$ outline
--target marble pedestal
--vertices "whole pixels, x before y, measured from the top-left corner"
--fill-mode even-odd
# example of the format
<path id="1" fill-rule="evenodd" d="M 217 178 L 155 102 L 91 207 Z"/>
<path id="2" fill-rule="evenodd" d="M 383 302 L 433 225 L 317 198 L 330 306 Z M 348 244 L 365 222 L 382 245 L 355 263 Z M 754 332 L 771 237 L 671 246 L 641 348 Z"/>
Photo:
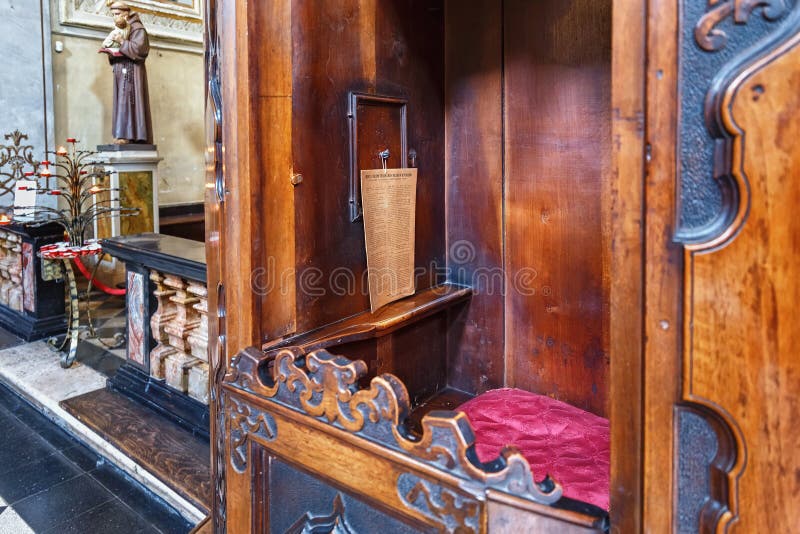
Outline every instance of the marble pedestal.
<path id="1" fill-rule="evenodd" d="M 102 242 L 104 251 L 125 262 L 127 278 L 127 339 L 126 362 L 108 382 L 109 387 L 162 413 L 197 435 L 208 437 L 209 410 L 208 405 L 208 313 L 204 243 L 160 234 L 144 233 L 107 239 Z"/>
<path id="2" fill-rule="evenodd" d="M 37 253 L 42 246 L 63 240 L 63 228 L 55 223 L 37 226 L 15 221 L 14 223 L 0 227 L 0 325 L 25 340 L 38 339 L 64 333 L 67 328 L 65 313 L 64 286 L 63 280 L 45 280 L 42 275 L 42 262 Z"/>
<path id="3" fill-rule="evenodd" d="M 110 186 L 121 191 L 111 191 L 112 206 L 135 207 L 140 209 L 139 214 L 131 217 L 122 217 L 116 216 L 95 222 L 94 233 L 96 237 L 102 239 L 115 236 L 159 231 L 158 208 L 158 164 L 163 158 L 159 157 L 157 147 L 152 145 L 127 144 L 129 145 L 98 145 L 94 161 L 110 172 Z M 98 201 L 107 200 L 101 195 L 96 195 Z"/>

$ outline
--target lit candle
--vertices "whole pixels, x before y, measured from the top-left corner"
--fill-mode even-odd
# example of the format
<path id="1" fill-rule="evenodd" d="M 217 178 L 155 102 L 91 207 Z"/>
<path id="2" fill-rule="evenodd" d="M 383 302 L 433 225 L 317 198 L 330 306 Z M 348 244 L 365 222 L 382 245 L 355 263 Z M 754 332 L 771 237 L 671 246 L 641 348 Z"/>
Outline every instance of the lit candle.
<path id="1" fill-rule="evenodd" d="M 51 176 L 51 172 L 48 170 L 44 170 L 39 174 L 43 177 L 49 177 Z"/>
<path id="2" fill-rule="evenodd" d="M 4 214 L 0 215 L 0 225 L 7 225 L 11 223 L 11 219 L 8 215 Z"/>
<path id="3" fill-rule="evenodd" d="M 62 157 L 67 155 L 67 151 L 65 147 L 61 146 L 59 146 L 56 152 L 57 157 L 58 156 L 62 156 Z"/>
<path id="4" fill-rule="evenodd" d="M 96 194 L 100 192 L 101 190 L 101 189 L 98 185 L 94 185 L 89 191 L 93 194 Z"/>

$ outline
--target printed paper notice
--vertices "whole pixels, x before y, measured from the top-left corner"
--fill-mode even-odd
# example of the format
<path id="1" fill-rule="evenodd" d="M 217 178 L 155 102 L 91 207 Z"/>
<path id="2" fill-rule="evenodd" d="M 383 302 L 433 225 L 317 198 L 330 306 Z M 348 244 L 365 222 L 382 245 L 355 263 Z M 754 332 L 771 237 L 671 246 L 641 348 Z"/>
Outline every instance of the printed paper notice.
<path id="1" fill-rule="evenodd" d="M 389 169 L 361 170 L 362 207 L 365 236 L 368 276 L 371 310 L 374 311 L 386 304 L 414 293 L 415 216 L 417 168 Z"/>
<path id="2" fill-rule="evenodd" d="M 18 180 L 15 185 L 14 196 L 14 216 L 33 216 L 37 201 L 37 182 L 30 180 Z"/>

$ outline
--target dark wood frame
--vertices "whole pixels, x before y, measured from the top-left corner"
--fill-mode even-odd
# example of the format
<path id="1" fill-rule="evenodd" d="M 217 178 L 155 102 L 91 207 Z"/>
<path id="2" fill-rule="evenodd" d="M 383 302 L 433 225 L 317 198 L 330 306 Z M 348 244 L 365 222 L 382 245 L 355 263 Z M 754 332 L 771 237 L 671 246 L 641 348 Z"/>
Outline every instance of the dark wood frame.
<path id="1" fill-rule="evenodd" d="M 405 167 L 408 157 L 407 122 L 407 113 L 408 103 L 406 99 L 388 96 L 351 92 L 350 96 L 348 117 L 350 144 L 350 193 L 349 202 L 351 223 L 362 219 L 361 192 L 361 183 L 358 165 L 359 148 L 358 143 L 358 110 L 360 105 L 380 105 L 400 108 L 400 131 L 401 143 L 399 159 L 401 166 Z M 383 148 L 391 150 L 391 146 Z"/>

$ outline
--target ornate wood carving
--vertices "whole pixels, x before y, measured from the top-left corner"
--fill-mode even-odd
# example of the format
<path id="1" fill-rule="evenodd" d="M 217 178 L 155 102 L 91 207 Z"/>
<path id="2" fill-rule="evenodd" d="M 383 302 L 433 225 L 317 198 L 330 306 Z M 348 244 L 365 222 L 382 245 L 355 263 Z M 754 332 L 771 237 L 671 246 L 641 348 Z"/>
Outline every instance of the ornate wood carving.
<path id="1" fill-rule="evenodd" d="M 277 426 L 275 421 L 269 414 L 259 411 L 233 397 L 229 397 L 230 439 L 230 458 L 231 464 L 237 472 L 241 473 L 245 471 L 248 457 L 247 442 L 249 436 L 253 435 L 268 441 L 274 440 L 277 435 Z"/>
<path id="2" fill-rule="evenodd" d="M 757 8 L 761 8 L 761 14 L 767 21 L 774 21 L 783 16 L 788 8 L 786 0 L 709 0 L 709 9 L 703 17 L 695 24 L 695 39 L 699 46 L 707 51 L 718 51 L 727 45 L 728 35 L 717 27 L 721 22 L 731 16 L 736 24 L 746 24 L 753 11 Z"/>
<path id="3" fill-rule="evenodd" d="M 226 386 L 255 393 L 367 439 L 402 452 L 437 468 L 445 469 L 455 476 L 493 488 L 512 493 L 543 504 L 550 504 L 561 498 L 562 488 L 548 477 L 541 483 L 535 482 L 528 463 L 514 447 L 505 448 L 498 459 L 488 465 L 477 465 L 468 458 L 467 450 L 474 444 L 474 435 L 467 417 L 461 412 L 433 411 L 422 419 L 422 436 L 417 439 L 407 435 L 404 425 L 410 411 L 408 394 L 400 379 L 388 373 L 372 378 L 369 389 L 358 389 L 357 383 L 366 373 L 366 364 L 360 360 L 355 361 L 320 350 L 305 354 L 297 346 L 279 350 L 273 361 L 255 348 L 247 349 L 234 358 L 231 371 L 225 380 Z"/>
<path id="4" fill-rule="evenodd" d="M 326 516 L 312 516 L 307 513 L 296 522 L 287 530 L 287 534 L 302 534 L 310 532 L 334 532 L 338 534 L 349 534 L 355 531 L 348 524 L 345 515 L 345 506 L 341 494 L 337 493 L 334 499 L 332 512 Z"/>
<path id="5" fill-rule="evenodd" d="M 418 477 L 408 473 L 402 473 L 398 479 L 397 487 L 399 495 L 408 507 L 416 509 L 428 517 L 441 523 L 443 530 L 449 532 L 470 533 L 479 532 L 479 504 L 473 500 L 452 493 L 433 482 Z"/>

